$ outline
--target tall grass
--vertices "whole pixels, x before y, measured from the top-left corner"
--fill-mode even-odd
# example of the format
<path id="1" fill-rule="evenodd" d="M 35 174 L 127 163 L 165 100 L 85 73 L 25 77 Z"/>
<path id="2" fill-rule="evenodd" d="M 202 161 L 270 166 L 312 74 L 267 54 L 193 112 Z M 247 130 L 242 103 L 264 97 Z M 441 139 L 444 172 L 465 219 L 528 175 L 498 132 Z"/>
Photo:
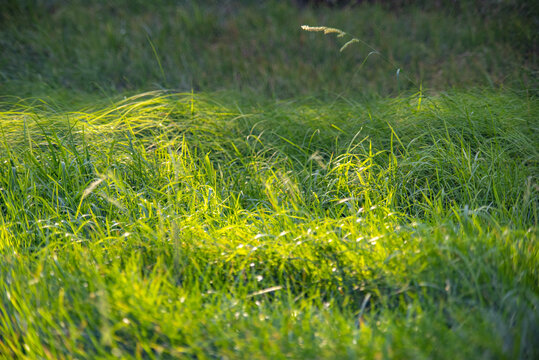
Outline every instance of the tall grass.
<path id="1" fill-rule="evenodd" d="M 4 101 L 0 115 L 0 353 L 5 357 L 39 358 L 102 357 L 164 358 L 171 357 L 304 358 L 535 358 L 538 330 L 537 163 L 539 147 L 536 140 L 538 101 L 515 94 L 475 90 L 451 92 L 437 96 L 382 98 L 358 101 L 339 97 L 333 102 L 312 99 L 263 104 L 192 93 L 153 92 L 107 103 L 80 107 L 29 99 Z"/>
<path id="2" fill-rule="evenodd" d="M 461 11 L 447 13 L 438 8 L 362 6 L 343 8 L 292 7 L 284 2 L 117 1 L 69 2 L 26 0 L 8 1 L 0 14 L 0 295 L 0 358 L 56 359 L 85 358 L 286 358 L 385 359 L 460 358 L 531 359 L 539 357 L 539 259 L 538 236 L 539 170 L 537 68 L 532 19 L 507 12 L 509 20 Z M 320 30 L 346 36 L 333 26 L 349 29 L 356 39 L 319 39 L 298 29 L 300 24 L 326 24 Z M 338 52 L 353 44 L 359 50 Z"/>

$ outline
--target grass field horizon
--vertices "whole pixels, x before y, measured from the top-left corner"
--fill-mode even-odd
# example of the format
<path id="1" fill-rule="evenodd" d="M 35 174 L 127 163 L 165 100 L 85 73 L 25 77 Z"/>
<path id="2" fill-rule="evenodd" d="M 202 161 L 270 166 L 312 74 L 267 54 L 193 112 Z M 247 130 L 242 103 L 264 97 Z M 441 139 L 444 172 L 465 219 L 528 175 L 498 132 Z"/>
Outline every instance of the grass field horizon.
<path id="1" fill-rule="evenodd" d="M 536 37 L 531 14 L 523 14 L 518 1 L 501 2 L 488 14 L 438 7 L 365 5 L 350 7 L 299 6 L 288 2 L 180 2 L 132 3 L 29 1 L 13 1 L 2 15 L 0 72 L 0 358 L 42 359 L 85 358 L 189 358 L 428 359 L 435 358 L 532 359 L 539 356 L 539 249 L 538 245 L 539 163 Z M 338 27 L 376 48 L 383 56 L 369 55 L 369 48 L 357 42 L 338 52 L 348 39 L 301 31 L 301 25 Z"/>

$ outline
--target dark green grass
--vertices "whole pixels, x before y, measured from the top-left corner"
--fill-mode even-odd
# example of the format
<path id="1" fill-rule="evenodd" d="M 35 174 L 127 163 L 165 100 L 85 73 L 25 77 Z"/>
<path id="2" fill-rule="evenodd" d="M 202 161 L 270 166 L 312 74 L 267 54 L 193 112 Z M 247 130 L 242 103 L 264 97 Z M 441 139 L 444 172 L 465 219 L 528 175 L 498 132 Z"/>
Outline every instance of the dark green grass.
<path id="1" fill-rule="evenodd" d="M 537 89 L 537 35 L 535 17 L 504 10 L 499 5 L 485 6 L 486 12 L 460 12 L 424 10 L 422 6 L 398 8 L 393 11 L 376 6 L 359 6 L 351 8 L 301 8 L 290 5 L 290 1 L 180 1 L 114 1 L 59 1 L 17 0 L 2 12 L 0 31 L 0 94 L 49 96 L 51 91 L 65 89 L 74 92 L 115 94 L 119 91 L 143 91 L 159 89 L 199 90 L 208 91 L 233 89 L 280 99 L 309 94 L 346 93 L 348 97 L 371 93 L 394 94 L 399 90 L 422 87 L 434 90 L 478 86 L 529 89 Z M 339 39 L 322 37 L 300 31 L 302 24 L 337 27 L 373 45 L 382 54 L 396 64 L 415 84 L 396 78 L 396 69 L 372 54 L 360 70 L 360 65 L 371 49 L 358 45 L 342 53 L 337 52 L 342 45 Z"/>
<path id="2" fill-rule="evenodd" d="M 4 357 L 51 358 L 73 357 L 314 358 L 533 358 L 537 356 L 538 320 L 537 173 L 538 145 L 536 140 L 538 101 L 515 94 L 469 91 L 430 96 L 357 101 L 338 99 L 333 101 L 299 100 L 271 104 L 233 103 L 221 95 L 149 93 L 120 101 L 78 109 L 31 99 L 1 104 L 0 212 L 1 216 L 0 351 Z"/>

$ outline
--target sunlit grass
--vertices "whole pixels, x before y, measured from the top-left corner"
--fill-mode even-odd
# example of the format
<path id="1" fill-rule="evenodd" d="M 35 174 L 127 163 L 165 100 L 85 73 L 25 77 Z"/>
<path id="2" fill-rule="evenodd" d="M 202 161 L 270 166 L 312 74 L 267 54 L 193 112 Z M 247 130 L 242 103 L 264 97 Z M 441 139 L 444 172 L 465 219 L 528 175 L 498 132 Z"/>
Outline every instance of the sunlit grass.
<path id="1" fill-rule="evenodd" d="M 0 274 L 0 353 L 7 358 L 131 357 L 328 358 L 532 358 L 536 356 L 539 252 L 537 245 L 538 164 L 537 121 L 539 110 L 537 100 L 512 93 L 457 91 L 442 95 L 388 99 L 319 101 L 315 99 L 263 104 L 228 100 L 227 95 L 153 92 L 119 100 L 76 106 L 43 100 L 7 98 L 0 106 Z"/>

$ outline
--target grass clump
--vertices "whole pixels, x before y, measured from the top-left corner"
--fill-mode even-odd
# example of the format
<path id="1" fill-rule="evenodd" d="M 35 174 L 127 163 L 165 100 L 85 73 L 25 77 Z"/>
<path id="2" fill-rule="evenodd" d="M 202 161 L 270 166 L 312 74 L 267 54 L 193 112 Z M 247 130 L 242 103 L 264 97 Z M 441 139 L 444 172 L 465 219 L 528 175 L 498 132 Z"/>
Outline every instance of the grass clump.
<path id="1" fill-rule="evenodd" d="M 0 275 L 0 352 L 8 357 L 46 358 L 79 357 L 169 357 L 444 358 L 448 357 L 535 358 L 538 327 L 537 166 L 537 102 L 509 92 L 455 91 L 441 95 L 362 100 L 338 99 L 333 102 L 312 99 L 277 103 L 230 102 L 226 96 L 167 92 L 147 93 L 106 104 L 77 107 L 31 100 L 7 101 L 1 105 L 0 214 Z"/>

